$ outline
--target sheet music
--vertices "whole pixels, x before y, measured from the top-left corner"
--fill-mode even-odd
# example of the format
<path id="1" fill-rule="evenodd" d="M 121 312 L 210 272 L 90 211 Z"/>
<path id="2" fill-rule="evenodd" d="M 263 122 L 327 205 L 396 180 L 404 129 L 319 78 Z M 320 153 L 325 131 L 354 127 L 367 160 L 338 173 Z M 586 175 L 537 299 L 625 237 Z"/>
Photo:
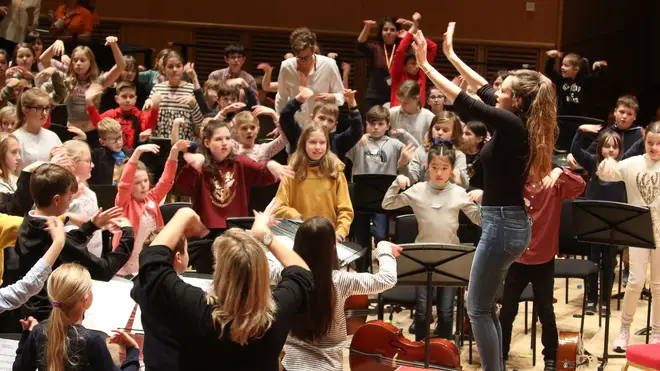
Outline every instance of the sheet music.
<path id="1" fill-rule="evenodd" d="M 131 299 L 130 294 L 133 284 L 131 281 L 118 277 L 114 277 L 110 282 L 92 280 L 92 285 L 93 299 L 91 307 L 85 313 L 85 317 L 82 325 L 89 329 L 102 332 L 110 336 L 113 334 L 111 330 L 124 328 L 136 303 Z"/>
<path id="2" fill-rule="evenodd" d="M 342 262 L 354 255 L 356 252 L 338 243 L 337 246 L 337 253 L 339 261 Z M 294 241 L 290 238 L 286 236 L 274 235 L 274 238 L 281 242 L 288 248 L 292 250 L 294 246 Z M 266 249 L 265 250 L 269 258 L 274 258 L 271 252 Z"/>
<path id="3" fill-rule="evenodd" d="M 195 286 L 201 289 L 207 293 L 208 289 L 212 286 L 212 280 L 210 279 L 205 279 L 189 277 L 181 276 L 181 279 L 185 282 L 193 286 Z"/>
<path id="4" fill-rule="evenodd" d="M 16 357 L 16 351 L 18 347 L 18 340 L 2 339 L 0 337 L 0 371 L 12 371 L 14 361 Z"/>

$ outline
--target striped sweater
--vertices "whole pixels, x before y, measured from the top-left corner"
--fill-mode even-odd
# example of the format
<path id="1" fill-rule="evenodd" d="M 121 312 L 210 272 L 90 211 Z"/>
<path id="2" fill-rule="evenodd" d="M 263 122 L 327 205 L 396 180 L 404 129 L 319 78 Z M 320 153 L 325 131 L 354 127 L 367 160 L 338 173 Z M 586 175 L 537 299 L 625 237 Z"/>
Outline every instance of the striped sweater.
<path id="1" fill-rule="evenodd" d="M 192 107 L 188 103 L 183 104 L 179 102 L 179 99 L 193 96 L 194 90 L 193 84 L 186 82 L 179 86 L 169 86 L 167 82 L 162 82 L 155 85 L 152 90 L 149 98 L 151 99 L 155 93 L 160 93 L 162 99 L 159 106 L 159 114 L 157 124 L 152 136 L 156 137 L 171 138 L 172 124 L 176 118 L 182 118 L 187 122 L 179 130 L 179 139 L 192 140 L 196 138 L 197 128 L 204 118 L 196 101 Z"/>
<path id="2" fill-rule="evenodd" d="M 379 272 L 375 274 L 352 272 L 337 270 L 333 271 L 333 282 L 335 286 L 336 300 L 336 305 L 332 324 L 328 333 L 325 337 L 312 343 L 300 340 L 289 334 L 284 349 L 286 353 L 282 363 L 287 371 L 337 371 L 343 369 L 343 350 L 347 336 L 344 303 L 349 296 L 356 295 L 364 295 L 380 293 L 393 287 L 397 282 L 396 269 L 396 261 L 391 251 L 391 245 L 387 242 L 381 242 L 374 252 L 379 262 Z M 279 282 L 282 266 L 271 258 L 270 265 L 271 281 Z"/>

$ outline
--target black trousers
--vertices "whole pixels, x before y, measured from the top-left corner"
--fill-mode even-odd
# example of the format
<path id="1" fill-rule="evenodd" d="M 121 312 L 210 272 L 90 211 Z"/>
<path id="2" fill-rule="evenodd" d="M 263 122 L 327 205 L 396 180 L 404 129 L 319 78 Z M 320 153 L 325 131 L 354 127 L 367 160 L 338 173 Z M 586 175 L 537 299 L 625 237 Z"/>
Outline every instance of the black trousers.
<path id="1" fill-rule="evenodd" d="M 504 283 L 502 307 L 499 318 L 502 330 L 502 348 L 504 359 L 508 358 L 512 333 L 513 322 L 518 312 L 519 300 L 522 293 L 528 284 L 532 283 L 535 302 L 535 307 L 542 325 L 542 333 L 543 355 L 545 360 L 555 360 L 558 347 L 558 334 L 553 306 L 554 270 L 554 259 L 547 263 L 536 265 L 526 265 L 515 262 L 510 267 Z"/>
<path id="2" fill-rule="evenodd" d="M 614 272 L 616 265 L 616 251 L 609 246 L 604 246 L 592 244 L 591 247 L 589 259 L 596 264 L 602 269 L 603 275 L 601 279 L 602 286 L 600 290 L 601 295 L 600 300 L 600 305 L 605 305 L 607 300 L 609 300 L 612 289 Z M 599 290 L 598 273 L 594 273 L 588 277 L 587 294 L 587 299 L 589 302 L 596 303 L 599 298 Z"/>

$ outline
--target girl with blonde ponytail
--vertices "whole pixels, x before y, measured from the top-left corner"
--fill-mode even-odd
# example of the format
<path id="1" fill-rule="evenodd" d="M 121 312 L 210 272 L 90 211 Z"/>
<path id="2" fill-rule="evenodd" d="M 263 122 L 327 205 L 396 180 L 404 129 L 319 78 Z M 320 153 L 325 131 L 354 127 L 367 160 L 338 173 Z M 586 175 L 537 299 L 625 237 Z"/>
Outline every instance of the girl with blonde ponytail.
<path id="1" fill-rule="evenodd" d="M 29 331 L 28 335 L 21 338 L 13 367 L 14 371 L 23 370 L 55 371 L 74 370 L 78 371 L 117 370 L 137 371 L 139 367 L 139 349 L 136 342 L 124 332 L 118 329 L 109 342 L 117 344 L 126 349 L 126 359 L 119 368 L 114 364 L 103 337 L 98 333 L 88 330 L 81 325 L 84 313 L 92 305 L 92 280 L 90 274 L 83 266 L 67 262 L 53 271 L 47 282 L 47 292 L 53 306 L 49 319 L 38 325 L 32 316 L 28 321 L 22 321 L 25 331 Z"/>
<path id="2" fill-rule="evenodd" d="M 483 232 L 474 257 L 468 289 L 468 311 L 484 371 L 502 371 L 506 369 L 502 351 L 502 332 L 495 310 L 495 296 L 510 266 L 525 250 L 531 238 L 531 223 L 526 211 L 523 196 L 524 185 L 529 179 L 533 181 L 544 180 L 544 184 L 551 184 L 551 161 L 556 135 L 556 99 L 554 87 L 551 81 L 537 72 L 529 70 L 512 71 L 496 92 L 487 81 L 458 58 L 453 49 L 453 35 L 455 26 L 453 22 L 448 25 L 443 44 L 443 52 L 482 101 L 472 98 L 437 71 L 426 61 L 426 42 L 420 30 L 417 34 L 413 46 L 420 67 L 445 96 L 462 112 L 468 112 L 472 118 L 485 123 L 493 138 L 482 148 L 480 156 L 484 176 L 481 217 Z M 555 357 L 546 357 L 546 370 L 555 370 Z"/>

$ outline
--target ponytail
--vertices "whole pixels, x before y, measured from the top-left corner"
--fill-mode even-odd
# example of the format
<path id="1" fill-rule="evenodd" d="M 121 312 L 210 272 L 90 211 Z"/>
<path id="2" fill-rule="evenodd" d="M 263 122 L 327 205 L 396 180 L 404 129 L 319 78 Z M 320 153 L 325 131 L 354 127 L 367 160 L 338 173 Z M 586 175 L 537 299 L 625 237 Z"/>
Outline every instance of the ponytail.
<path id="1" fill-rule="evenodd" d="M 538 72 L 522 69 L 511 72 L 512 81 L 511 88 L 514 98 L 522 98 L 522 107 L 517 107 L 518 114 L 525 123 L 528 133 L 528 141 L 529 149 L 527 167 L 531 179 L 539 180 L 549 174 L 552 169 L 552 155 L 558 131 L 557 124 L 557 104 L 555 88 L 553 84 L 549 79 Z"/>
<path id="2" fill-rule="evenodd" d="M 47 330 L 47 341 L 45 353 L 46 361 L 46 369 L 49 371 L 65 371 L 64 362 L 67 358 L 67 353 L 66 328 L 65 323 L 66 317 L 62 310 L 54 305 L 50 315 Z"/>
<path id="3" fill-rule="evenodd" d="M 69 368 L 75 368 L 77 357 L 69 357 L 69 345 L 73 342 L 68 337 L 68 330 L 75 324 L 69 315 L 73 311 L 83 310 L 79 307 L 84 305 L 85 296 L 90 294 L 92 289 L 92 281 L 89 272 L 83 266 L 73 263 L 68 263 L 62 265 L 53 271 L 47 282 L 47 291 L 53 307 L 49 317 L 49 322 L 47 328 L 47 342 L 45 352 L 45 369 L 49 371 L 63 371 Z"/>
<path id="4" fill-rule="evenodd" d="M 527 122 L 530 149 L 527 166 L 532 179 L 540 180 L 552 171 L 552 156 L 557 136 L 557 106 L 555 89 L 551 81 L 542 75 L 539 85 L 537 94 L 531 105 Z"/>

